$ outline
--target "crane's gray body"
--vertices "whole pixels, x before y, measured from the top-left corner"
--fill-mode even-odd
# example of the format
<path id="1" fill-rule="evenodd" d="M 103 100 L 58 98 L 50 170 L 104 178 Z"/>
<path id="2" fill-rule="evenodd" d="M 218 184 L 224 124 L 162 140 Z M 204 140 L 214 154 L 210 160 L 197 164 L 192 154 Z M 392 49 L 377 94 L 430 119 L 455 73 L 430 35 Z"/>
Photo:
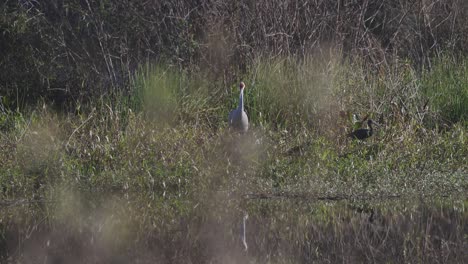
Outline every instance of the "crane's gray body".
<path id="1" fill-rule="evenodd" d="M 235 109 L 234 111 L 233 109 L 229 115 L 229 126 L 233 128 L 240 131 L 245 132 L 248 130 L 249 123 L 248 122 L 248 117 L 244 110 L 239 109 Z"/>
<path id="2" fill-rule="evenodd" d="M 229 126 L 232 128 L 241 132 L 245 132 L 248 130 L 249 124 L 248 117 L 244 110 L 243 97 L 243 92 L 244 88 L 241 88 L 240 92 L 239 105 L 237 109 L 231 111 L 228 118 L 229 120 Z"/>

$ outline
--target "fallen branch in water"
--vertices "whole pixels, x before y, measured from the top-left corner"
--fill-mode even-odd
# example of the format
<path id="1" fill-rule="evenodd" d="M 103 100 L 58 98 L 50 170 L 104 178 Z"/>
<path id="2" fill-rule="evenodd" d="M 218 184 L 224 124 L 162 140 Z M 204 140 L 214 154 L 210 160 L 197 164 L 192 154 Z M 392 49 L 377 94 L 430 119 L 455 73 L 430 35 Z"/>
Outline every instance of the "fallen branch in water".
<path id="1" fill-rule="evenodd" d="M 28 204 L 33 204 L 50 203 L 54 203 L 55 201 L 46 200 L 42 199 L 18 199 L 16 200 L 6 200 L 0 201 L 0 207 L 7 207 L 18 206 Z"/>
<path id="2" fill-rule="evenodd" d="M 243 198 L 247 200 L 252 200 L 275 199 L 297 199 L 301 200 L 322 201 L 340 201 L 347 200 L 345 201 L 354 200 L 377 200 L 375 199 L 384 200 L 406 198 L 408 198 L 403 195 L 398 194 L 386 195 L 371 196 L 361 195 L 363 196 L 355 195 L 336 195 L 332 196 L 324 195 L 326 196 L 315 195 L 307 193 L 295 193 L 280 192 L 276 193 L 254 193 L 244 194 Z M 451 196 L 446 194 L 446 195 L 423 196 L 422 198 L 438 197 L 442 198 L 446 198 Z"/>

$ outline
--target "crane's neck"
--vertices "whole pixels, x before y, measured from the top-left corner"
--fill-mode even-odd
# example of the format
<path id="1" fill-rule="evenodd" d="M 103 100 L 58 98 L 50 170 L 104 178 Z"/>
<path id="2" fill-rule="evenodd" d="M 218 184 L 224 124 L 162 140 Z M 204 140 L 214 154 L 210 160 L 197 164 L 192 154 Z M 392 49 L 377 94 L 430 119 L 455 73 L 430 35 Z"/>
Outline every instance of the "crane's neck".
<path id="1" fill-rule="evenodd" d="M 242 88 L 241 90 L 240 88 L 240 93 L 239 102 L 238 109 L 242 109 L 240 110 L 244 111 L 244 99 L 243 101 L 244 93 L 244 88 Z"/>

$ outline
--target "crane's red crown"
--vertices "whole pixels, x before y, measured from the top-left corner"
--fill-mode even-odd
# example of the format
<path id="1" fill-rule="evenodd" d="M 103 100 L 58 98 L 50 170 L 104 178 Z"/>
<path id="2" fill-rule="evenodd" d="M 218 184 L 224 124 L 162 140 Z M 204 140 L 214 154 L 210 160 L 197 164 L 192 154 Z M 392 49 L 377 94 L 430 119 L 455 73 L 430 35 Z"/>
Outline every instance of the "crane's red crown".
<path id="1" fill-rule="evenodd" d="M 244 82 L 240 82 L 239 88 L 241 89 L 245 88 L 245 86 Z"/>

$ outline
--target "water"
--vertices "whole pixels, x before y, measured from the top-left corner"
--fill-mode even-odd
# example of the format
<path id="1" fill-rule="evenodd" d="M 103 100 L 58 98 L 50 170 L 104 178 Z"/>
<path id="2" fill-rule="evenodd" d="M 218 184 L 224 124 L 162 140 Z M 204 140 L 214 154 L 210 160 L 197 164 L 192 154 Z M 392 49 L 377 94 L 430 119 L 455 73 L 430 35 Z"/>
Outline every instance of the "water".
<path id="1" fill-rule="evenodd" d="M 60 199 L 36 202 L 24 201 L 14 204 L 2 204 L 1 211 L 0 262 L 47 263 L 265 263 L 416 263 L 468 263 L 468 201 L 461 199 L 417 199 L 344 200 L 334 201 L 294 198 L 238 199 L 217 197 L 211 200 L 202 202 L 164 198 L 158 199 L 139 194 L 118 194 L 96 195 L 96 193 L 78 194 L 74 193 Z"/>

